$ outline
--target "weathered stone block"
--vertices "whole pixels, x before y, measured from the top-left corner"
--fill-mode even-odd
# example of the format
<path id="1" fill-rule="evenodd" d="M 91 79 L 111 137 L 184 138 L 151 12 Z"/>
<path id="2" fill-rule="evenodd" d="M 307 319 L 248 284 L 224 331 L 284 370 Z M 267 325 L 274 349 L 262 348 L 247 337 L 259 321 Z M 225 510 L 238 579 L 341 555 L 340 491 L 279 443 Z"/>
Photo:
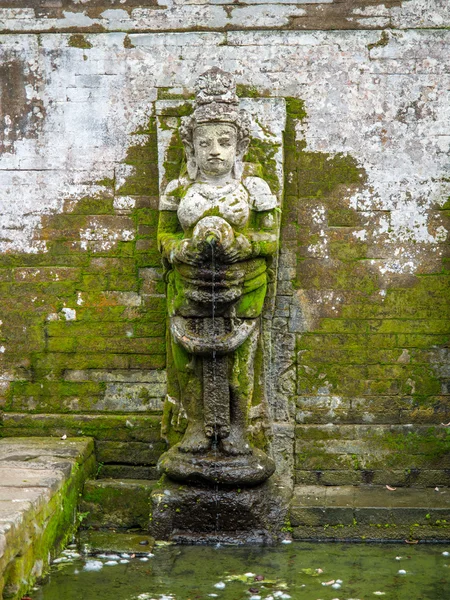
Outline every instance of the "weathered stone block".
<path id="1" fill-rule="evenodd" d="M 164 478 L 152 494 L 152 510 L 150 526 L 150 533 L 157 539 L 168 539 L 181 542 L 202 541 L 211 543 L 216 542 L 229 542 L 268 543 L 275 541 L 284 523 L 289 492 L 272 477 L 260 486 L 239 489 L 220 486 L 216 488 L 178 485 Z"/>
<path id="2" fill-rule="evenodd" d="M 95 468 L 95 460 L 93 454 L 93 442 L 87 438 L 74 438 L 65 440 L 44 438 L 17 438 L 0 440 L 0 469 L 2 473 L 0 482 L 0 590 L 4 597 L 17 598 L 24 594 L 29 586 L 48 569 L 50 559 L 56 555 L 76 529 L 75 513 L 79 495 L 85 479 L 92 474 Z"/>
<path id="3" fill-rule="evenodd" d="M 123 529 L 140 528 L 145 531 L 148 527 L 151 507 L 151 494 L 156 485 L 156 481 L 134 480 L 101 479 L 93 481 L 87 481 L 84 486 L 83 496 L 79 505 L 79 510 L 84 513 L 89 513 L 83 523 L 83 528 L 116 528 Z"/>
<path id="4" fill-rule="evenodd" d="M 104 464 L 99 466 L 99 476 L 106 479 L 132 479 L 157 480 L 159 476 L 159 474 L 156 466 L 143 466 L 112 464 Z"/>
<path id="5" fill-rule="evenodd" d="M 447 521 L 449 506 L 448 494 L 446 489 L 440 491 L 407 489 L 389 490 L 384 487 L 368 486 L 355 487 L 351 486 L 333 487 L 309 486 L 297 486 L 291 501 L 289 517 L 294 539 L 337 540 L 391 540 L 446 539 L 449 527 Z"/>
<path id="6" fill-rule="evenodd" d="M 43 414 L 30 415 L 18 413 L 4 413 L 2 432 L 7 438 L 16 437 L 31 436 L 44 437 L 53 436 L 60 437 L 65 435 L 69 437 L 82 436 L 88 436 L 97 440 L 122 441 L 120 442 L 135 441 L 151 443 L 160 441 L 160 424 L 161 418 L 157 416 L 144 416 L 132 414 L 128 415 L 89 415 L 71 414 L 61 415 Z"/>
<path id="7" fill-rule="evenodd" d="M 146 443 L 140 442 L 126 442 L 98 441 L 96 444 L 96 453 L 98 462 L 108 464 L 113 463 L 117 463 L 135 465 L 155 465 L 161 455 L 167 448 L 166 443 L 162 441 Z"/>

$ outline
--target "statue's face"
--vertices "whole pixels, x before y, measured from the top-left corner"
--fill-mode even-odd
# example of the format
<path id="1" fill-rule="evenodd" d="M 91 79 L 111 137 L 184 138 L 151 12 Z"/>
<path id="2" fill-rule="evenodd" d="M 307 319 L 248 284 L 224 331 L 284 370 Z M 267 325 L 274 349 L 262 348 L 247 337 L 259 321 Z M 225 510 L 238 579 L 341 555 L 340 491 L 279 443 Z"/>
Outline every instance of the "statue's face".
<path id="1" fill-rule="evenodd" d="M 232 125 L 216 123 L 199 125 L 194 132 L 194 148 L 196 161 L 201 172 L 207 176 L 218 177 L 226 175 L 231 172 L 235 162 L 237 146 L 237 131 Z"/>

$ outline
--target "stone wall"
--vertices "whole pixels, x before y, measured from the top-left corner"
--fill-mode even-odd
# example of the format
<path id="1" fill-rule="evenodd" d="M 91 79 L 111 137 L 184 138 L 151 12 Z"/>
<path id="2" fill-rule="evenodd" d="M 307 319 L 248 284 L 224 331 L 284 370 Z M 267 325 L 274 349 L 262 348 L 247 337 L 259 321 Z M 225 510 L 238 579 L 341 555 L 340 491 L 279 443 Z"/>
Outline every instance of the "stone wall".
<path id="1" fill-rule="evenodd" d="M 355 483 L 359 481 L 430 485 L 448 482 L 449 429 L 442 426 L 450 421 L 448 221 L 449 171 L 450 8 L 445 0 L 252 1 L 236 4 L 221 1 L 108 1 L 66 2 L 55 3 L 0 2 L 0 149 L 0 406 L 3 411 L 3 435 L 94 435 L 104 475 L 154 476 L 154 464 L 164 447 L 158 433 L 165 388 L 165 298 L 156 239 L 158 191 L 158 157 L 155 108 L 157 99 L 191 97 L 193 81 L 208 66 L 217 65 L 235 74 L 241 97 L 284 97 L 288 113 L 285 135 L 285 188 L 277 303 L 273 322 L 272 403 L 276 425 L 276 452 L 288 471 L 295 468 L 297 483 Z M 171 168 L 176 171 L 182 148 L 174 148 Z M 290 447 L 296 430 L 295 460 Z M 267 159 L 267 147 L 258 158 Z"/>

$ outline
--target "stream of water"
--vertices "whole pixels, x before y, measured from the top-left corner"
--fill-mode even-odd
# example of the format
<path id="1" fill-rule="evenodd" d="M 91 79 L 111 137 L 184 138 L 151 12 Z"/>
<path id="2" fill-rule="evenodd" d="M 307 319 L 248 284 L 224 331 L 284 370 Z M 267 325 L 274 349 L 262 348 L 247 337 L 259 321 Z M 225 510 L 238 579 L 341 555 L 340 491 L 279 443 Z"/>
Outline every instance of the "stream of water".
<path id="1" fill-rule="evenodd" d="M 157 547 L 152 555 L 141 557 L 109 557 L 70 558 L 54 566 L 46 584 L 31 591 L 30 596 L 35 600 L 206 600 L 213 598 L 220 600 L 365 600 L 380 598 L 387 600 L 446 600 L 450 598 L 450 546 L 441 545 L 355 544 L 294 543 L 275 547 L 245 547 L 167 546 Z"/>
<path id="2" fill-rule="evenodd" d="M 210 245 L 211 253 L 212 283 L 212 304 L 211 308 L 212 322 L 212 327 L 213 335 L 215 335 L 216 327 L 215 319 L 216 303 L 215 281 L 216 273 L 215 246 L 215 242 L 214 239 Z M 218 532 L 220 528 L 219 496 L 219 487 L 217 482 L 214 487 L 215 501 L 215 531 Z M 216 457 L 217 455 L 218 445 L 217 418 L 215 418 L 214 429 L 214 435 L 213 450 Z M 213 382 L 216 383 L 216 365 L 217 361 L 216 356 L 216 351 L 214 348 L 212 357 L 213 361 Z"/>

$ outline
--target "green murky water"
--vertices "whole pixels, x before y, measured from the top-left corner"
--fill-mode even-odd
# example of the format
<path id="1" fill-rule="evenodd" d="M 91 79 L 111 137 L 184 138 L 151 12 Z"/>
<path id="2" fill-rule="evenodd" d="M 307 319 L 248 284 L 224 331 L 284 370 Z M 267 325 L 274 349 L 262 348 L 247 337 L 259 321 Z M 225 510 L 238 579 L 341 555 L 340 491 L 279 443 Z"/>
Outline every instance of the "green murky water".
<path id="1" fill-rule="evenodd" d="M 111 558 L 90 557 L 86 559 L 76 558 L 54 566 L 48 582 L 30 593 L 34 600 L 194 600 L 214 598 L 221 600 L 287 600 L 365 600 L 379 598 L 387 600 L 450 600 L 450 547 L 442 545 L 408 545 L 316 544 L 293 543 L 273 548 L 168 546 L 154 549 L 154 555 L 143 561 L 139 558 L 119 557 L 130 562 L 107 565 Z"/>

